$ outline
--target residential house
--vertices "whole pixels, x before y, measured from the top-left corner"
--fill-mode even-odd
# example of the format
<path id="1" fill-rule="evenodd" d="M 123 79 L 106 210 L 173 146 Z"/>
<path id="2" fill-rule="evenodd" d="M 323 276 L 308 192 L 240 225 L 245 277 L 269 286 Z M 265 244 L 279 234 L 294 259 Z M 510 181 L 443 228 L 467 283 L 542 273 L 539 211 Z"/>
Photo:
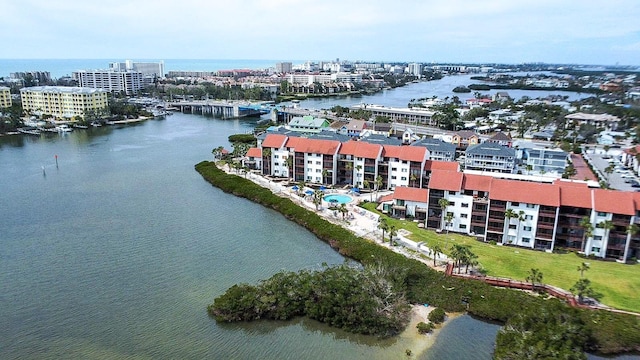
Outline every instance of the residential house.
<path id="1" fill-rule="evenodd" d="M 611 130 L 615 130 L 618 126 L 620 119 L 616 116 L 608 114 L 591 114 L 579 112 L 571 114 L 565 116 L 565 119 L 569 120 L 569 122 L 572 126 L 577 127 L 584 124 L 592 125 L 598 128 L 605 128 Z"/>
<path id="2" fill-rule="evenodd" d="M 347 135 L 351 137 L 360 137 L 363 131 L 368 128 L 368 125 L 366 121 L 362 120 L 351 120 L 348 124 L 344 126 L 340 130 L 340 132 Z"/>
<path id="3" fill-rule="evenodd" d="M 531 148 L 522 148 L 523 156 L 523 162 L 531 171 L 543 174 L 546 173 L 553 173 L 559 176 L 563 173 L 568 164 L 569 158 L 569 154 L 561 149 Z"/>
<path id="4" fill-rule="evenodd" d="M 508 147 L 512 147 L 512 139 L 510 134 L 505 132 L 497 131 L 492 137 L 487 140 L 486 141 L 486 142 L 497 143 L 502 146 Z"/>
<path id="5" fill-rule="evenodd" d="M 293 117 L 287 126 L 291 130 L 299 132 L 316 133 L 329 128 L 330 122 L 326 119 L 319 118 L 315 118 L 312 116 L 309 115 L 301 117 Z"/>
<path id="6" fill-rule="evenodd" d="M 253 170 L 260 170 L 262 167 L 262 149 L 255 147 L 251 147 L 247 152 L 243 161 L 243 165 Z"/>
<path id="7" fill-rule="evenodd" d="M 479 136 L 475 132 L 466 130 L 462 130 L 455 133 L 452 137 L 452 143 L 457 146 L 455 147 L 459 150 L 465 151 L 467 147 L 475 145 L 480 143 Z"/>

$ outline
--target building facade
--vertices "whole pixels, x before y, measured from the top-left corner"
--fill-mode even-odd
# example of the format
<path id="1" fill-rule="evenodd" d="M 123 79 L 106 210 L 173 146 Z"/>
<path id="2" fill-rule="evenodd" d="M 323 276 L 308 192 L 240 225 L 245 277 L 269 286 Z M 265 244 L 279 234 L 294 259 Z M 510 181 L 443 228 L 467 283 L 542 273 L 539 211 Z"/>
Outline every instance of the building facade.
<path id="1" fill-rule="evenodd" d="M 49 115 L 61 119 L 72 119 L 77 116 L 84 118 L 87 114 L 97 115 L 106 114 L 108 111 L 108 95 L 107 91 L 100 89 L 96 89 L 75 87 L 40 86 L 42 87 L 31 87 L 21 89 L 21 99 L 23 108 L 26 113 L 40 116 L 45 115 Z"/>
<path id="2" fill-rule="evenodd" d="M 12 100 L 10 92 L 10 90 L 8 87 L 0 86 L 0 109 L 4 108 L 8 108 L 12 106 Z"/>
<path id="3" fill-rule="evenodd" d="M 119 71 L 103 70 L 80 70 L 82 71 L 73 72 L 72 75 L 78 86 L 97 89 L 103 89 L 109 92 L 118 93 L 122 93 L 128 95 L 135 95 L 145 87 L 145 78 L 142 72 L 132 71 L 127 71 L 123 72 Z"/>
<path id="4" fill-rule="evenodd" d="M 467 148 L 465 152 L 465 169 L 506 173 L 513 173 L 516 165 L 516 153 L 514 149 L 505 147 L 497 143 L 486 142 L 479 144 L 473 145 Z"/>

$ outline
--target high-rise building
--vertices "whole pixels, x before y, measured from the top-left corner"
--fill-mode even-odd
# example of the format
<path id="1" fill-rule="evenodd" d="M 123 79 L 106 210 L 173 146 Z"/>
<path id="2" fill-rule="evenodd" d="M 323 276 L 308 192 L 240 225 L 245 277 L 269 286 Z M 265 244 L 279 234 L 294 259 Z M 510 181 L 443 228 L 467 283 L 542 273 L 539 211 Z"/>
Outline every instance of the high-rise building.
<path id="1" fill-rule="evenodd" d="M 56 118 L 63 118 L 72 119 L 76 116 L 84 117 L 88 114 L 102 114 L 108 112 L 108 95 L 107 91 L 100 89 L 96 89 L 76 87 L 44 86 L 29 87 L 20 89 L 22 105 L 25 112 L 29 114 L 40 115 L 50 115 Z"/>
<path id="2" fill-rule="evenodd" d="M 71 74 L 80 87 L 85 87 L 99 89 L 103 89 L 109 92 L 123 93 L 127 95 L 133 95 L 137 93 L 147 85 L 145 81 L 143 73 L 135 71 L 125 71 L 125 72 L 109 70 L 81 70 Z"/>
<path id="3" fill-rule="evenodd" d="M 165 69 L 163 60 L 157 63 L 151 62 L 136 62 L 129 60 L 124 61 L 126 62 L 115 62 L 109 64 L 109 69 L 114 71 L 123 72 L 131 71 L 136 72 L 141 72 L 145 77 L 158 78 L 165 78 Z"/>
<path id="4" fill-rule="evenodd" d="M 408 72 L 413 75 L 417 77 L 421 77 L 423 68 L 421 63 L 410 63 L 408 66 Z"/>
<path id="5" fill-rule="evenodd" d="M 292 63 L 290 62 L 278 62 L 280 63 L 276 63 L 276 72 L 278 73 L 282 73 L 284 74 L 293 72 L 292 71 Z"/>

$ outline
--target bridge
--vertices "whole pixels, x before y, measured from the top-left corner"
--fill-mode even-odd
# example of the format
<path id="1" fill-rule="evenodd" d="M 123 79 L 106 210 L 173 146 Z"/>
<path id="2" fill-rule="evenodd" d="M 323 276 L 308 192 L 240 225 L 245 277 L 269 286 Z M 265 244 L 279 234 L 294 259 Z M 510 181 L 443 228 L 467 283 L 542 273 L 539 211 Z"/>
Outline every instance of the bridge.
<path id="1" fill-rule="evenodd" d="M 270 112 L 270 105 L 274 103 L 266 101 L 260 102 L 236 101 L 219 100 L 193 100 L 189 101 L 173 101 L 164 103 L 166 108 L 176 108 L 185 113 L 194 113 L 222 118 L 239 118 L 251 116 L 259 116 Z"/>

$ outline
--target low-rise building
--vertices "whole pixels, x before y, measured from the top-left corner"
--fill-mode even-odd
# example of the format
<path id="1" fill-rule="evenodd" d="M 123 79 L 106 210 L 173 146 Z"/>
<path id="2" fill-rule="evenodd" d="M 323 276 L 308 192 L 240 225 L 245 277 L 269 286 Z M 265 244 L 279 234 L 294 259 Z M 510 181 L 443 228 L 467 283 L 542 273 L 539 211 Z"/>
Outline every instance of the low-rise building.
<path id="1" fill-rule="evenodd" d="M 4 108 L 8 108 L 12 106 L 12 100 L 10 92 L 10 90 L 8 87 L 0 86 L 0 109 Z"/>
<path id="2" fill-rule="evenodd" d="M 313 117 L 313 116 L 308 115 L 301 117 L 296 117 L 292 118 L 287 127 L 291 130 L 299 132 L 318 133 L 324 129 L 328 129 L 331 123 L 326 119 Z"/>

